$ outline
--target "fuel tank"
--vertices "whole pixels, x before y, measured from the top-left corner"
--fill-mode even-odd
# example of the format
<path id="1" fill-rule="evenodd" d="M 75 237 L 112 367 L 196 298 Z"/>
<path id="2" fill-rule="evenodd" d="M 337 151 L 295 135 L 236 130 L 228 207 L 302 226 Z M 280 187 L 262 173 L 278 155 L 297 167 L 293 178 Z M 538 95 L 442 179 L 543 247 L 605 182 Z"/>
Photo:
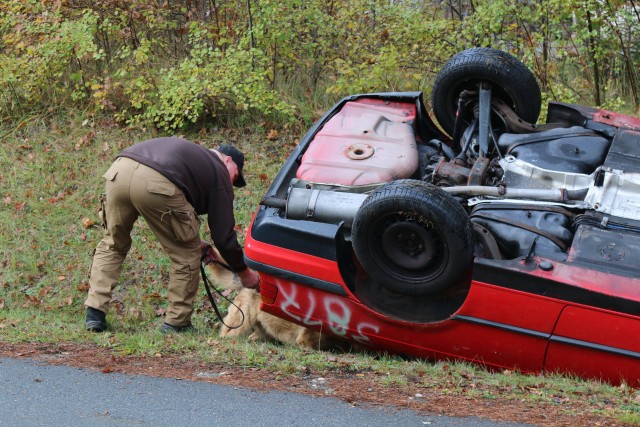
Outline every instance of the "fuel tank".
<path id="1" fill-rule="evenodd" d="M 370 98 L 346 103 L 340 112 L 333 116 L 315 136 L 304 155 L 296 175 L 298 179 L 319 183 L 346 185 L 362 185 L 386 182 L 411 177 L 418 168 L 418 150 L 413 126 L 416 116 L 416 109 L 414 103 L 389 102 Z"/>

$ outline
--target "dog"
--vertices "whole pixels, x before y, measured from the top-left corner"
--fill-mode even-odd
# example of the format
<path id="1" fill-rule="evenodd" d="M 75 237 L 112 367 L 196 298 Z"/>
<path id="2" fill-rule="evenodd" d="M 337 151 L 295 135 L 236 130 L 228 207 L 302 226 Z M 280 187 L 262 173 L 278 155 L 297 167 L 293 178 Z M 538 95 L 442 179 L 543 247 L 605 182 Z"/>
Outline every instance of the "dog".
<path id="1" fill-rule="evenodd" d="M 212 247 L 206 258 L 206 262 L 210 282 L 217 288 L 238 292 L 229 307 L 226 316 L 222 319 L 222 323 L 219 333 L 220 337 L 246 337 L 253 341 L 267 341 L 293 345 L 306 349 L 313 349 L 327 351 L 338 351 L 343 352 L 355 349 L 354 345 L 342 339 L 315 331 L 264 312 L 260 310 L 261 298 L 259 291 L 242 287 L 239 277 L 229 270 L 216 248 Z"/>

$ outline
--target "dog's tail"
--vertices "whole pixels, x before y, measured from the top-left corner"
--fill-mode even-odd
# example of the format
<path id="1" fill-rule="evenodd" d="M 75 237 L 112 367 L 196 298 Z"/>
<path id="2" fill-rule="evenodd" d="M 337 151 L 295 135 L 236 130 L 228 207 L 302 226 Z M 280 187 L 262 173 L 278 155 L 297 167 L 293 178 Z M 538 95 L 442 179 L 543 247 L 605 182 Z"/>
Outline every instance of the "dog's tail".
<path id="1" fill-rule="evenodd" d="M 212 246 L 213 255 L 208 258 L 207 269 L 211 283 L 225 290 L 239 290 L 243 288 L 240 279 L 237 274 L 232 272 L 216 248 Z"/>

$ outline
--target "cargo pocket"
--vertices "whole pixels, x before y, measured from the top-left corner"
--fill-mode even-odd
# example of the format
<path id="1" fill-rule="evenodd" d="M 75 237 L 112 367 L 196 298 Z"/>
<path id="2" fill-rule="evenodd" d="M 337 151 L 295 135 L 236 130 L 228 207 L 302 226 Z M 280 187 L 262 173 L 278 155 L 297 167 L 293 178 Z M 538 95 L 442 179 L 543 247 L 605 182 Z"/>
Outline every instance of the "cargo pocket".
<path id="1" fill-rule="evenodd" d="M 147 182 L 147 191 L 154 194 L 158 194 L 162 195 L 171 196 L 175 195 L 176 191 L 176 186 L 172 183 L 165 180 L 157 180 L 149 179 Z"/>
<path id="2" fill-rule="evenodd" d="M 118 171 L 116 165 L 117 164 L 113 164 L 103 175 L 103 178 L 109 181 L 114 181 L 117 175 Z"/>
<path id="3" fill-rule="evenodd" d="M 100 221 L 102 225 L 105 230 L 107 229 L 107 225 L 106 206 L 106 193 L 102 193 L 100 196 L 100 208 L 98 212 L 98 216 Z"/>
<path id="4" fill-rule="evenodd" d="M 98 212 L 98 216 L 101 223 L 104 229 L 106 230 L 108 225 L 107 221 L 106 202 L 107 196 L 105 192 L 100 195 L 100 209 Z M 114 182 L 118 173 L 118 169 L 115 162 L 103 175 L 103 178 L 107 181 Z"/>
<path id="5" fill-rule="evenodd" d="M 177 242 L 189 242 L 195 239 L 199 234 L 200 221 L 199 218 L 194 211 L 179 211 L 174 210 L 170 211 L 171 223 Z"/>

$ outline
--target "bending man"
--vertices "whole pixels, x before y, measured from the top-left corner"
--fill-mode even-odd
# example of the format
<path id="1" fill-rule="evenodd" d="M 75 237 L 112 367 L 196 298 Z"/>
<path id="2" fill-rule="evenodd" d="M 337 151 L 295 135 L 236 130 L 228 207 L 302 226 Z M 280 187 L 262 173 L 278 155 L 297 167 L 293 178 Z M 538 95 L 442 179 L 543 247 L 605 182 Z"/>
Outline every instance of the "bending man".
<path id="1" fill-rule="evenodd" d="M 139 216 L 143 217 L 171 260 L 168 294 L 169 305 L 162 330 L 181 332 L 192 328 L 191 321 L 199 280 L 201 256 L 201 242 L 199 236 L 200 221 L 198 215 L 206 214 L 213 242 L 231 269 L 239 275 L 243 286 L 256 289 L 259 284 L 259 275 L 245 265 L 242 249 L 237 240 L 233 210 L 233 186 L 240 187 L 246 185 L 242 172 L 244 164 L 244 155 L 232 145 L 224 145 L 212 150 L 181 138 L 167 137 L 148 140 L 134 145 L 122 151 L 104 175 L 106 198 L 102 209 L 105 232 L 95 251 L 90 276 L 90 287 L 86 301 L 86 330 L 101 332 L 106 328 L 105 318 L 111 302 L 111 295 L 121 272 L 121 268 L 132 242 L 130 235 L 135 221 Z"/>

